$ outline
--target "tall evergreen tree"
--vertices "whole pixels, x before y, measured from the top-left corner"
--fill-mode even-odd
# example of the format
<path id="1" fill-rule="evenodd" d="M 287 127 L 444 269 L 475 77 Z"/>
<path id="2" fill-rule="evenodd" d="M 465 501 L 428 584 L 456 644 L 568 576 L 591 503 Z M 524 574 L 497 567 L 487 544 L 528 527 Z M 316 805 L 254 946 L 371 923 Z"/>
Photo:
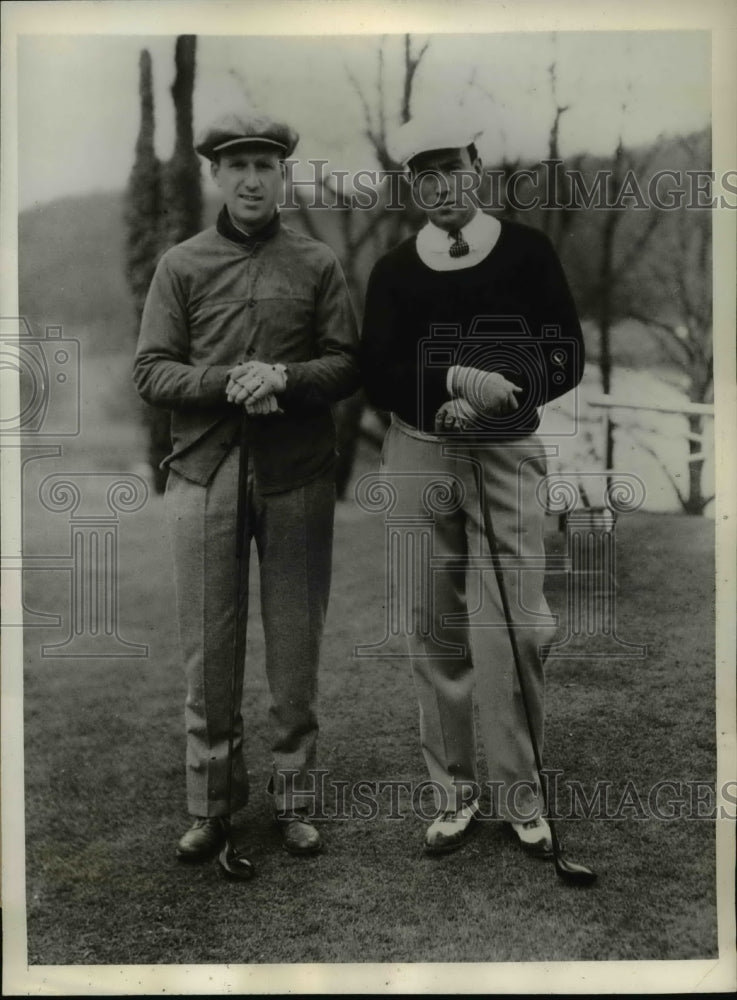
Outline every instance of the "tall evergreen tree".
<path id="1" fill-rule="evenodd" d="M 139 69 L 140 125 L 135 149 L 135 158 L 125 194 L 124 217 L 126 236 L 125 250 L 126 276 L 133 296 L 137 323 L 140 319 L 145 299 L 160 252 L 159 221 L 161 210 L 161 164 L 155 153 L 154 142 L 155 121 L 152 82 L 152 65 L 150 53 L 145 49 L 140 53 Z"/>
<path id="2" fill-rule="evenodd" d="M 126 273 L 134 304 L 136 334 L 139 327 L 145 299 L 161 250 L 162 167 L 154 148 L 155 123 L 152 78 L 152 63 L 150 53 L 145 49 L 141 52 L 139 64 L 140 125 L 136 145 L 134 162 L 127 186 L 124 203 L 124 219 L 126 234 L 125 255 Z M 148 438 L 147 459 L 152 471 L 155 491 L 163 492 L 166 477 L 157 466 L 168 450 L 169 436 L 169 415 L 142 403 L 142 417 Z"/>
<path id="3" fill-rule="evenodd" d="M 175 148 L 171 159 L 162 165 L 155 153 L 154 144 L 155 125 L 151 58 L 147 49 L 141 52 L 139 67 L 139 84 L 141 119 L 134 161 L 125 197 L 126 273 L 134 301 L 137 331 L 145 299 L 159 257 L 169 247 L 194 235 L 201 228 L 202 200 L 199 160 L 193 148 L 193 129 L 192 116 L 195 69 L 196 36 L 177 37 L 175 52 L 175 79 L 171 89 L 175 110 L 176 132 Z M 148 440 L 148 461 L 152 471 L 156 492 L 163 492 L 167 476 L 158 466 L 170 449 L 169 413 L 145 405 L 143 414 Z"/>
<path id="4" fill-rule="evenodd" d="M 163 202 L 162 237 L 165 249 L 188 238 L 200 231 L 202 218 L 202 196 L 199 159 L 193 148 L 193 96 L 195 73 L 196 35 L 182 35 L 176 39 L 175 58 L 176 75 L 171 91 L 175 109 L 176 133 L 175 148 L 172 156 L 165 166 L 163 176 Z"/>

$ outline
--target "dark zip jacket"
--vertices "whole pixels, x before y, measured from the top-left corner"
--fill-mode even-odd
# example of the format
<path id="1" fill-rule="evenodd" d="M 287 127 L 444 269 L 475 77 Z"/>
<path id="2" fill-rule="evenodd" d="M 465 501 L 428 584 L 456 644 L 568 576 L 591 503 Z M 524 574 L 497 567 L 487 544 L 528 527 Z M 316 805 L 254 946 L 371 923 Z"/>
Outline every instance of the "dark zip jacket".
<path id="1" fill-rule="evenodd" d="M 171 410 L 172 453 L 162 463 L 193 482 L 206 485 L 237 438 L 243 407 L 228 404 L 225 394 L 228 369 L 238 362 L 253 359 L 287 365 L 287 390 L 277 398 L 284 413 L 248 419 L 247 433 L 256 479 L 263 493 L 276 493 L 294 489 L 330 470 L 335 458 L 335 430 L 330 406 L 359 388 L 356 322 L 342 270 L 333 252 L 325 245 L 281 225 L 278 216 L 253 238 L 239 232 L 223 209 L 216 225 L 167 251 L 159 262 L 145 303 L 134 367 L 134 380 L 141 397 L 151 404 Z"/>

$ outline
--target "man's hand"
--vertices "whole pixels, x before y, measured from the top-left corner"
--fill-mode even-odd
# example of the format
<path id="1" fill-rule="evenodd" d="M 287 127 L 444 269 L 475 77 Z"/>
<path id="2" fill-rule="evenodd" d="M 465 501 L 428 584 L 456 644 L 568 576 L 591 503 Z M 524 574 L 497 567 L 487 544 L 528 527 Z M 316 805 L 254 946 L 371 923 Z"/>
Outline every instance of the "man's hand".
<path id="1" fill-rule="evenodd" d="M 439 432 L 468 430 L 473 426 L 478 415 L 469 402 L 461 398 L 456 398 L 448 401 L 441 406 L 435 415 L 435 430 Z"/>
<path id="2" fill-rule="evenodd" d="M 269 394 L 268 396 L 254 401 L 248 401 L 244 404 L 246 412 L 250 416 L 262 416 L 274 413 L 280 414 L 284 412 L 279 406 L 274 394 Z"/>
<path id="3" fill-rule="evenodd" d="M 286 387 L 286 373 L 283 365 L 272 365 L 258 361 L 252 361 L 239 364 L 230 370 L 226 391 L 228 401 L 237 405 L 244 404 L 253 404 L 284 391 Z M 271 408 L 268 412 L 274 412 Z"/>
<path id="4" fill-rule="evenodd" d="M 516 397 L 523 389 L 496 372 L 487 372 L 479 369 L 459 366 L 452 371 L 452 388 L 453 394 L 471 404 L 472 409 L 480 413 L 502 416 L 517 410 L 520 407 Z"/>

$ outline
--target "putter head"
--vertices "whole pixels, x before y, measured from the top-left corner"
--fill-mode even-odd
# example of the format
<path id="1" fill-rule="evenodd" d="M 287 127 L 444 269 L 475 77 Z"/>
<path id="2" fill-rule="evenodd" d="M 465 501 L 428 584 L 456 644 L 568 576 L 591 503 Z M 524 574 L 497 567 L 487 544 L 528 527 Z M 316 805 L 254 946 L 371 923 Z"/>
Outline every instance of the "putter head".
<path id="1" fill-rule="evenodd" d="M 567 859 L 562 857 L 557 857 L 555 866 L 557 874 L 570 885 L 584 886 L 592 884 L 596 880 L 597 876 L 595 872 L 588 867 L 572 862 Z"/>
<path id="2" fill-rule="evenodd" d="M 251 880 L 255 872 L 253 864 L 231 844 L 229 839 L 222 849 L 218 857 L 218 862 L 222 875 L 230 880 L 245 881 Z"/>

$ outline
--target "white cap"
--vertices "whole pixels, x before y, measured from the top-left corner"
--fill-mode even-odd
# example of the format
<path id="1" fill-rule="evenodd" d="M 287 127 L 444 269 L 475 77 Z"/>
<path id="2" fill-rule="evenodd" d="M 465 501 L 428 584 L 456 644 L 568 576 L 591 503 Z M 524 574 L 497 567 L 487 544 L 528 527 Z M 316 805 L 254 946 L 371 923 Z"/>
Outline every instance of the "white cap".
<path id="1" fill-rule="evenodd" d="M 441 149 L 464 148 L 474 143 L 484 130 L 464 120 L 460 115 L 460 109 L 456 109 L 453 115 L 437 115 L 413 118 L 398 128 L 389 138 L 389 151 L 395 160 L 405 165 L 414 157 L 422 153 Z"/>

